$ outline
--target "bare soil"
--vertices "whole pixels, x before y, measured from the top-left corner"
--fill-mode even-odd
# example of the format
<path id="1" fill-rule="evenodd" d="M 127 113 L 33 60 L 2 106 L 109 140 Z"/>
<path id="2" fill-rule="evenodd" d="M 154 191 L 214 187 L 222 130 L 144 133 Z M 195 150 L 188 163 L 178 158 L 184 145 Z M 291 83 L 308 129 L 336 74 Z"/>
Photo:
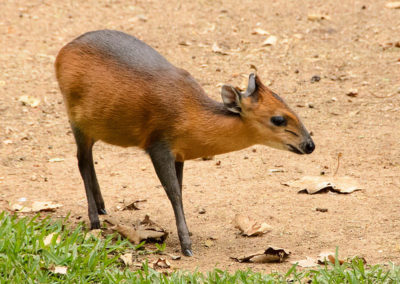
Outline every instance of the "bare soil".
<path id="1" fill-rule="evenodd" d="M 172 263 L 177 268 L 206 271 L 216 266 L 226 269 L 286 270 L 291 262 L 279 264 L 238 264 L 229 257 L 260 250 L 271 244 L 292 251 L 291 260 L 301 259 L 338 247 L 343 257 L 361 255 L 370 263 L 398 262 L 400 255 L 400 93 L 400 48 L 384 44 L 400 41 L 400 9 L 385 9 L 385 1 L 269 1 L 213 1 L 209 0 L 191 1 L 117 1 L 0 1 L 0 210 L 8 210 L 9 204 L 21 198 L 42 201 L 47 199 L 64 205 L 52 215 L 57 218 L 69 214 L 72 222 L 87 221 L 87 203 L 75 156 L 76 149 L 55 77 L 53 65 L 56 54 L 62 46 L 84 32 L 104 28 L 121 30 L 136 36 L 154 47 L 174 64 L 187 70 L 196 78 L 212 98 L 220 101 L 220 83 L 244 86 L 253 64 L 262 80 L 283 97 L 302 118 L 305 125 L 314 135 L 317 150 L 310 156 L 301 156 L 260 146 L 218 156 L 208 161 L 195 160 L 186 162 L 184 172 L 184 205 L 189 228 L 192 233 L 194 256 Z M 172 208 L 145 153 L 135 148 L 124 149 L 97 142 L 94 151 L 97 172 L 108 212 L 125 224 L 130 224 L 147 214 L 171 233 L 167 241 L 167 252 L 176 254 L 179 245 Z M 295 189 L 284 184 L 307 175 L 334 175 L 339 153 L 343 153 L 337 175 L 354 177 L 365 189 L 348 195 L 331 194 L 299 195 Z M 241 237 L 231 221 L 238 212 L 271 224 L 273 231 L 260 237 Z M 138 211 L 119 211 L 122 200 L 146 199 Z M 251 34 L 258 27 L 278 37 L 274 46 L 261 46 L 267 35 Z M 24 106 L 18 99 L 25 94 L 42 100 L 37 107 Z M 223 55 L 211 51 L 214 42 L 229 54 Z M 321 20 L 308 19 L 313 13 L 328 16 Z M 211 247 L 203 245 L 210 237 L 215 238 Z M 351 89 L 357 89 L 357 97 L 347 96 Z M 322 79 L 317 82 L 310 82 L 315 74 Z M 327 208 L 329 212 L 317 212 L 316 207 Z M 62 158 L 61 162 L 48 162 L 54 158 Z M 269 172 L 277 167 L 284 172 Z"/>

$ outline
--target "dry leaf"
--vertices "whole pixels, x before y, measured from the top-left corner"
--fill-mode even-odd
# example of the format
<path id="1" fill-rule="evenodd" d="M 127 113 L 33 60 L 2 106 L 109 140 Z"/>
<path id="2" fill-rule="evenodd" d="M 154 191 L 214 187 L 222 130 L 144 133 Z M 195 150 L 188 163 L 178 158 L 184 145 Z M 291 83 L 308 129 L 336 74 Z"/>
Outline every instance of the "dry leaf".
<path id="1" fill-rule="evenodd" d="M 38 106 L 40 103 L 40 99 L 30 96 L 26 95 L 22 95 L 24 96 L 19 97 L 19 101 L 24 105 L 28 105 L 34 108 Z"/>
<path id="2" fill-rule="evenodd" d="M 120 256 L 121 260 L 123 261 L 126 266 L 132 266 L 133 264 L 133 254 L 131 253 L 127 253 L 125 254 Z"/>
<path id="3" fill-rule="evenodd" d="M 92 237 L 96 239 L 101 238 L 102 236 L 102 230 L 100 229 L 92 229 L 94 230 L 90 230 L 85 237 L 85 239 L 88 239 Z"/>
<path id="4" fill-rule="evenodd" d="M 266 31 L 260 28 L 257 28 L 253 30 L 252 34 L 255 35 L 255 34 L 260 35 L 268 35 L 270 34 Z"/>
<path id="5" fill-rule="evenodd" d="M 386 3 L 385 7 L 391 9 L 400 9 L 400 2 L 390 2 Z"/>
<path id="6" fill-rule="evenodd" d="M 11 210 L 20 212 L 25 213 L 31 212 L 48 211 L 54 211 L 58 208 L 62 206 L 61 204 L 56 204 L 51 202 L 47 202 L 35 201 L 29 206 L 28 204 L 24 205 L 18 204 L 19 203 L 13 204 L 11 206 Z"/>
<path id="7" fill-rule="evenodd" d="M 343 176 L 345 177 L 337 177 L 315 176 L 305 176 L 299 180 L 289 183 L 290 186 L 296 187 L 300 189 L 299 193 L 305 193 L 312 194 L 321 193 L 325 193 L 330 191 L 344 194 L 351 193 L 355 191 L 362 190 L 362 187 L 358 185 L 356 181 L 349 177 Z"/>
<path id="8" fill-rule="evenodd" d="M 258 263 L 280 262 L 283 262 L 290 254 L 290 252 L 285 250 L 281 248 L 271 247 L 271 246 L 266 249 L 267 250 L 257 252 L 255 253 L 240 257 L 230 257 L 233 259 L 241 263 L 243 262 Z"/>
<path id="9" fill-rule="evenodd" d="M 181 258 L 181 256 L 179 255 L 168 254 L 171 258 L 173 260 L 180 260 Z"/>
<path id="10" fill-rule="evenodd" d="M 215 43 L 212 46 L 212 51 L 215 53 L 223 55 L 227 55 L 229 54 L 225 51 L 219 46 L 217 45 L 219 44 Z"/>
<path id="11" fill-rule="evenodd" d="M 262 44 L 262 46 L 271 46 L 276 44 L 277 42 L 277 37 L 272 35 L 268 37 Z"/>
<path id="12" fill-rule="evenodd" d="M 67 274 L 67 271 L 68 267 L 66 266 L 53 266 L 52 268 L 51 266 L 49 270 L 56 274 L 65 274 L 63 275 Z"/>
<path id="13" fill-rule="evenodd" d="M 139 244 L 141 240 L 136 230 L 132 227 L 131 227 L 124 225 L 119 224 L 111 228 L 112 229 L 116 231 L 122 236 L 126 238 L 131 242 L 134 244 Z"/>
<path id="14" fill-rule="evenodd" d="M 48 235 L 44 238 L 43 242 L 45 246 L 50 245 L 54 235 L 58 233 L 52 232 L 54 233 L 52 233 Z M 57 244 L 61 242 L 61 237 L 62 236 L 58 235 L 56 241 Z"/>
<path id="15" fill-rule="evenodd" d="M 309 19 L 307 20 L 314 21 L 319 21 L 326 20 L 330 20 L 330 17 L 328 15 L 318 14 L 309 14 L 307 18 Z"/>
<path id="16" fill-rule="evenodd" d="M 138 222 L 134 227 L 118 224 L 113 220 L 108 217 L 106 221 L 114 226 L 111 228 L 119 233 L 124 237 L 134 244 L 138 244 L 145 239 L 146 241 L 153 240 L 157 240 L 164 241 L 168 237 L 168 233 L 161 227 L 156 224 L 152 221 L 150 219 L 148 215 L 146 215 L 143 221 Z"/>
<path id="17" fill-rule="evenodd" d="M 161 258 L 159 258 L 151 264 L 153 264 L 153 269 L 162 268 L 160 269 L 165 269 L 170 268 L 170 264 L 167 259 L 163 258 L 159 257 Z"/>
<path id="18" fill-rule="evenodd" d="M 306 257 L 306 259 L 297 261 L 293 261 L 292 264 L 296 264 L 301 267 L 306 268 L 308 268 L 318 266 L 317 260 L 314 259 L 310 257 Z"/>
<path id="19" fill-rule="evenodd" d="M 239 229 L 242 233 L 243 235 L 248 236 L 255 236 L 264 234 L 271 231 L 272 230 L 271 226 L 265 223 L 259 223 L 249 217 L 238 214 L 236 214 L 234 219 L 235 227 Z"/>
<path id="20" fill-rule="evenodd" d="M 318 256 L 317 260 L 319 264 L 325 264 L 327 262 L 331 262 L 329 263 L 335 264 L 335 253 L 331 252 L 321 252 Z M 341 263 L 341 265 L 346 261 L 338 259 L 340 265 Z"/>
<path id="21" fill-rule="evenodd" d="M 140 202 L 145 202 L 148 200 L 144 199 L 140 199 L 142 200 L 136 200 L 132 202 L 127 205 L 126 205 L 121 209 L 122 211 L 127 210 L 140 210 L 140 209 L 136 204 Z"/>

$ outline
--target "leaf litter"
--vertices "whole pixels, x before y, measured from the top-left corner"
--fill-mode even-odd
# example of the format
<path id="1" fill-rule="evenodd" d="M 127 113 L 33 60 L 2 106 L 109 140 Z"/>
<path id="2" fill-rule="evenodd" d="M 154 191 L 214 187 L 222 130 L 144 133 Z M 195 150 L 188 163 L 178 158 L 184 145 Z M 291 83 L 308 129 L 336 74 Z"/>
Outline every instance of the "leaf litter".
<path id="1" fill-rule="evenodd" d="M 114 220 L 109 217 L 106 218 L 106 221 L 112 225 L 111 229 L 118 232 L 122 236 L 126 238 L 134 244 L 140 244 L 143 240 L 150 241 L 159 241 L 163 242 L 168 236 L 168 232 L 164 229 L 152 221 L 147 214 L 143 220 L 138 222 L 134 226 L 130 226 L 119 224 Z"/>
<path id="2" fill-rule="evenodd" d="M 268 246 L 267 249 L 258 251 L 259 252 L 248 254 L 243 256 L 237 257 L 231 257 L 231 259 L 235 260 L 241 263 L 267 263 L 276 262 L 280 263 L 284 261 L 288 258 L 291 253 L 285 249 L 276 247 Z"/>
<path id="3" fill-rule="evenodd" d="M 355 179 L 346 176 L 338 177 L 314 176 L 306 176 L 296 181 L 287 183 L 288 185 L 299 189 L 298 193 L 314 194 L 332 192 L 344 194 L 348 194 L 355 191 L 364 190 L 358 183 Z"/>
<path id="4" fill-rule="evenodd" d="M 253 219 L 247 216 L 236 214 L 234 219 L 235 227 L 239 229 L 244 236 L 258 236 L 266 233 L 271 231 L 272 227 L 264 222 L 260 224 L 260 223 Z"/>

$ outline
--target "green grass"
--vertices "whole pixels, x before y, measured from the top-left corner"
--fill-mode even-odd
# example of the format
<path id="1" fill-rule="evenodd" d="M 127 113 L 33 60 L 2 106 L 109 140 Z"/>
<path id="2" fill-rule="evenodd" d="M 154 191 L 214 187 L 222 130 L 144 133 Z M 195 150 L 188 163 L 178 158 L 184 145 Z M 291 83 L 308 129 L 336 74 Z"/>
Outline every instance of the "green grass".
<path id="1" fill-rule="evenodd" d="M 286 273 L 277 273 L 265 274 L 249 271 L 237 271 L 233 274 L 217 269 L 207 273 L 177 271 L 168 275 L 155 271 L 144 264 L 142 269 L 135 271 L 125 266 L 119 258 L 121 254 L 134 250 L 136 248 L 128 242 L 116 236 L 109 236 L 103 239 L 92 236 L 80 225 L 73 229 L 65 221 L 55 221 L 48 218 L 41 220 L 39 216 L 22 218 L 3 212 L 0 216 L 0 283 L 145 283 L 289 283 L 400 283 L 400 268 L 393 265 L 380 265 L 372 266 L 366 265 L 358 258 L 342 265 L 338 263 L 324 266 L 314 270 L 299 270 L 295 265 Z M 68 266 L 67 274 L 56 274 L 50 269 L 56 266 Z M 43 240 L 51 233 L 55 233 L 50 244 L 46 245 Z M 157 251 L 162 251 L 166 248 L 160 245 Z M 59 236 L 60 242 L 56 241 Z"/>

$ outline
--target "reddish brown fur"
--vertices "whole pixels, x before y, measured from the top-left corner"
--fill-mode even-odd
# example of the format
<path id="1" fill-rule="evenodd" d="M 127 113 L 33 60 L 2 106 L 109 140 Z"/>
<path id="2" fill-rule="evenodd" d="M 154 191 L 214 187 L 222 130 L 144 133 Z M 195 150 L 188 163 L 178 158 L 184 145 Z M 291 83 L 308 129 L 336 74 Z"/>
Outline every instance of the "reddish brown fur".
<path id="1" fill-rule="evenodd" d="M 135 145 L 145 150 L 154 140 L 167 140 L 177 160 L 181 161 L 243 149 L 254 144 L 263 144 L 280 148 L 283 140 L 294 140 L 293 144 L 299 144 L 305 131 L 297 116 L 257 78 L 259 98 L 258 102 L 252 102 L 250 98 L 244 98 L 242 102 L 243 114 L 238 116 L 214 112 L 217 103 L 208 98 L 202 89 L 186 71 L 177 68 L 160 72 L 156 78 L 144 72 L 137 72 L 122 65 L 112 58 L 106 56 L 92 46 L 81 44 L 69 44 L 59 52 L 56 62 L 56 74 L 66 104 L 70 122 L 95 141 L 100 140 L 111 144 L 126 147 Z M 289 119 L 288 127 L 300 135 L 297 138 L 270 125 L 270 116 L 285 114 Z"/>

